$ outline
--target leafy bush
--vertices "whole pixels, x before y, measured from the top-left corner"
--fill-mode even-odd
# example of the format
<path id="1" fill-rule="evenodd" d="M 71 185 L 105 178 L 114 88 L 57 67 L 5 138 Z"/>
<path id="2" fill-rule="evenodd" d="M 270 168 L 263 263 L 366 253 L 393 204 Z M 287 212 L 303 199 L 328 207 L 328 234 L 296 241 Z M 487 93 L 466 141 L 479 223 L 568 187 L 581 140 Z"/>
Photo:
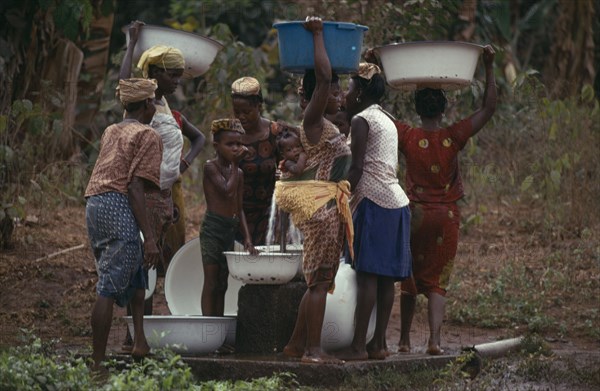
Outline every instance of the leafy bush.
<path id="1" fill-rule="evenodd" d="M 0 353 L 0 389 L 7 390 L 61 390 L 82 391 L 94 388 L 91 380 L 89 371 L 82 357 L 62 356 L 51 354 L 53 343 L 43 344 L 39 338 L 32 337 L 28 344 L 18 347 L 11 348 Z"/>

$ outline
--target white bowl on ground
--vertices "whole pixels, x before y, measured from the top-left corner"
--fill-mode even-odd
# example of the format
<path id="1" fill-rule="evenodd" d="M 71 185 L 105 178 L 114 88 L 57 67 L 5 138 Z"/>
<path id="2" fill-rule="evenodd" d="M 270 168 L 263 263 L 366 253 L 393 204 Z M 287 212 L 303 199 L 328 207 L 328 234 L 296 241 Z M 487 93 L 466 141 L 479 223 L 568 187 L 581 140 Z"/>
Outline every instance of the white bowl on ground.
<path id="1" fill-rule="evenodd" d="M 236 321 L 235 317 L 178 316 L 168 315 L 157 315 L 155 316 L 144 316 L 144 330 L 149 346 L 154 349 L 159 348 L 168 347 L 178 353 L 185 354 L 206 354 L 211 353 L 221 347 L 226 339 L 230 327 L 234 325 Z M 125 317 L 130 333 L 134 336 L 133 321 L 131 316 Z"/>
<path id="2" fill-rule="evenodd" d="M 144 51 L 155 45 L 162 45 L 174 47 L 182 51 L 185 61 L 185 67 L 184 76 L 195 78 L 203 74 L 207 71 L 214 60 L 219 50 L 223 48 L 222 44 L 212 39 L 202 36 L 184 31 L 165 27 L 149 25 L 143 25 L 140 30 L 137 44 L 134 50 L 133 57 L 134 65 L 136 65 Z M 129 42 L 129 25 L 122 27 L 122 31 L 126 34 L 127 45 Z"/>
<path id="3" fill-rule="evenodd" d="M 285 284 L 292 280 L 297 274 L 298 270 L 298 266 L 302 261 L 302 254 L 298 252 L 295 253 L 261 252 L 257 255 L 252 255 L 247 252 L 235 251 L 223 252 L 226 256 L 230 275 L 235 279 L 247 284 L 270 285 L 278 285 Z"/>
<path id="4" fill-rule="evenodd" d="M 201 300 L 202 291 L 204 283 L 204 275 L 200 242 L 198 238 L 189 241 L 174 255 L 171 261 L 165 277 L 165 296 L 169 310 L 174 315 L 202 315 Z M 231 274 L 228 279 L 228 288 L 225 297 L 225 302 L 224 315 L 231 317 L 237 316 L 238 306 L 237 307 L 239 290 L 243 285 L 243 283 L 231 277 Z M 236 325 L 235 323 L 231 326 L 225 343 L 235 345 Z"/>
<path id="5" fill-rule="evenodd" d="M 391 44 L 375 48 L 375 52 L 380 59 L 388 84 L 396 89 L 413 90 L 427 87 L 431 88 L 449 90 L 458 89 L 470 85 L 477 65 L 478 59 L 483 50 L 482 45 L 455 41 L 422 41 Z"/>

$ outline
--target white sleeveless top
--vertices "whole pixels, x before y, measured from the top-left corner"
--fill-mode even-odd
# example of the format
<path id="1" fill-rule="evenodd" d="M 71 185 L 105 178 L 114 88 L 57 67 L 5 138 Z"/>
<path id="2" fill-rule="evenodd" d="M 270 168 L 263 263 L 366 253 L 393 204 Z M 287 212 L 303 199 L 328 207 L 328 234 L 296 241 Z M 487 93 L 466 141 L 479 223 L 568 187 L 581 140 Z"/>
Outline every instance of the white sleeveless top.
<path id="1" fill-rule="evenodd" d="M 180 128 L 172 114 L 165 98 L 163 96 L 162 100 L 165 106 L 155 105 L 157 110 L 150 125 L 154 128 L 161 138 L 163 146 L 163 152 L 160 170 L 160 186 L 162 190 L 170 189 L 178 178 L 180 174 L 180 164 L 183 147 L 183 136 Z"/>
<path id="2" fill-rule="evenodd" d="M 396 128 L 393 122 L 383 111 L 379 105 L 375 103 L 356 115 L 368 121 L 369 129 L 362 175 L 356 189 L 352 189 L 351 207 L 353 211 L 363 198 L 367 198 L 374 202 L 381 207 L 389 209 L 396 209 L 409 205 L 409 200 L 399 183 L 396 172 L 398 165 L 398 137 Z"/>

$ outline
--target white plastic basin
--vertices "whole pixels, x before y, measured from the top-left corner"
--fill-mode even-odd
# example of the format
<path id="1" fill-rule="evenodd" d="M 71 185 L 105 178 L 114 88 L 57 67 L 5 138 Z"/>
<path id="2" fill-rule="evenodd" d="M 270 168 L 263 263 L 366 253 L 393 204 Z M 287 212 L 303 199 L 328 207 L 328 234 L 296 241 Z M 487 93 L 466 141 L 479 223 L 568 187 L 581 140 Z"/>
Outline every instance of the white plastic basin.
<path id="1" fill-rule="evenodd" d="M 278 243 L 273 245 L 255 246 L 255 248 L 262 252 L 281 252 L 281 247 Z M 295 253 L 303 254 L 303 244 L 287 244 L 285 250 L 286 253 L 290 253 L 297 254 Z M 298 268 L 295 277 L 296 278 L 304 279 L 302 267 L 302 258 L 298 263 Z M 243 246 L 235 249 L 237 251 L 243 251 Z"/>
<path id="2" fill-rule="evenodd" d="M 172 46 L 182 51 L 185 59 L 186 67 L 184 74 L 187 77 L 197 77 L 205 73 L 214 60 L 219 50 L 223 48 L 222 44 L 212 39 L 188 32 L 165 27 L 149 25 L 144 25 L 140 30 L 137 44 L 134 50 L 133 57 L 134 65 L 136 65 L 143 52 L 153 46 L 158 45 Z M 127 45 L 129 42 L 129 25 L 122 27 L 122 31 L 126 34 Z"/>
<path id="3" fill-rule="evenodd" d="M 261 252 L 257 255 L 252 255 L 247 252 L 241 251 L 223 252 L 226 255 L 230 276 L 237 280 L 247 284 L 274 285 L 278 285 L 285 284 L 292 280 L 297 274 L 299 265 L 302 261 L 302 254 L 298 252 L 293 253 Z"/>
<path id="4" fill-rule="evenodd" d="M 149 299 L 153 295 L 156 285 L 157 277 L 157 273 L 156 268 L 152 268 L 148 270 L 148 289 L 145 290 L 145 300 Z"/>
<path id="5" fill-rule="evenodd" d="M 396 89 L 413 90 L 427 87 L 432 88 L 448 90 L 458 89 L 470 85 L 477 65 L 478 59 L 483 50 L 482 45 L 453 41 L 424 41 L 418 42 L 397 43 L 378 47 L 374 49 L 380 59 L 388 84 Z"/>
<path id="6" fill-rule="evenodd" d="M 202 315 L 201 302 L 201 296 L 204 283 L 204 275 L 202 262 L 202 258 L 199 239 L 197 238 L 189 241 L 174 255 L 171 261 L 165 277 L 165 296 L 169 310 L 174 315 Z M 225 297 L 224 312 L 225 316 L 237 316 L 238 308 L 238 293 L 243 283 L 229 276 L 228 281 L 228 288 Z M 235 345 L 236 329 L 235 322 L 230 328 L 226 343 Z"/>
<path id="7" fill-rule="evenodd" d="M 321 347 L 327 351 L 333 351 L 349 347 L 353 339 L 355 327 L 355 311 L 357 300 L 357 290 L 356 273 L 349 264 L 341 263 L 335 279 L 335 288 L 334 293 L 327 295 L 326 307 L 321 338 Z M 376 305 L 371 314 L 367 334 L 367 343 L 371 340 L 374 334 L 376 319 Z"/>
<path id="8" fill-rule="evenodd" d="M 187 354 L 207 354 L 213 352 L 222 346 L 228 334 L 229 328 L 235 325 L 236 320 L 235 317 L 178 316 L 168 315 L 158 315 L 156 316 L 144 316 L 144 330 L 146 337 L 151 348 L 159 348 L 168 347 L 178 353 Z M 126 319 L 130 334 L 134 335 L 132 316 L 127 316 Z"/>

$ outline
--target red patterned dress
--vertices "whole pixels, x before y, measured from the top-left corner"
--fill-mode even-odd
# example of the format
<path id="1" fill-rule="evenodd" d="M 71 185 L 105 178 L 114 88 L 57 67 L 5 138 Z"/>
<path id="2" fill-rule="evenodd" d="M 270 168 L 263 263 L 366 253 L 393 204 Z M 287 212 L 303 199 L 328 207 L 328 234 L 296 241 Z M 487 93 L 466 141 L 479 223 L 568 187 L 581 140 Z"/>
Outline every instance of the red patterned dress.
<path id="1" fill-rule="evenodd" d="M 283 127 L 281 123 L 271 122 L 270 127 L 270 131 L 267 137 L 245 145 L 249 151 L 245 158 L 240 162 L 239 166 L 243 171 L 244 177 L 243 207 L 249 231 L 254 245 L 261 245 L 265 244 L 268 227 L 271 203 L 275 185 L 275 171 L 277 166 L 276 143 L 276 138 Z M 241 233 L 238 233 L 236 239 L 241 240 Z"/>
<path id="2" fill-rule="evenodd" d="M 399 148 L 406 159 L 407 170 L 406 175 L 406 191 L 411 203 L 412 218 L 411 249 L 413 260 L 413 278 L 402 282 L 402 290 L 414 295 L 421 293 L 427 294 L 433 292 L 445 296 L 456 254 L 459 234 L 460 212 L 456 202 L 464 196 L 464 192 L 458 164 L 458 153 L 462 150 L 473 133 L 471 119 L 466 119 L 448 127 L 433 131 L 427 131 L 420 128 L 413 128 L 396 120 Z"/>

